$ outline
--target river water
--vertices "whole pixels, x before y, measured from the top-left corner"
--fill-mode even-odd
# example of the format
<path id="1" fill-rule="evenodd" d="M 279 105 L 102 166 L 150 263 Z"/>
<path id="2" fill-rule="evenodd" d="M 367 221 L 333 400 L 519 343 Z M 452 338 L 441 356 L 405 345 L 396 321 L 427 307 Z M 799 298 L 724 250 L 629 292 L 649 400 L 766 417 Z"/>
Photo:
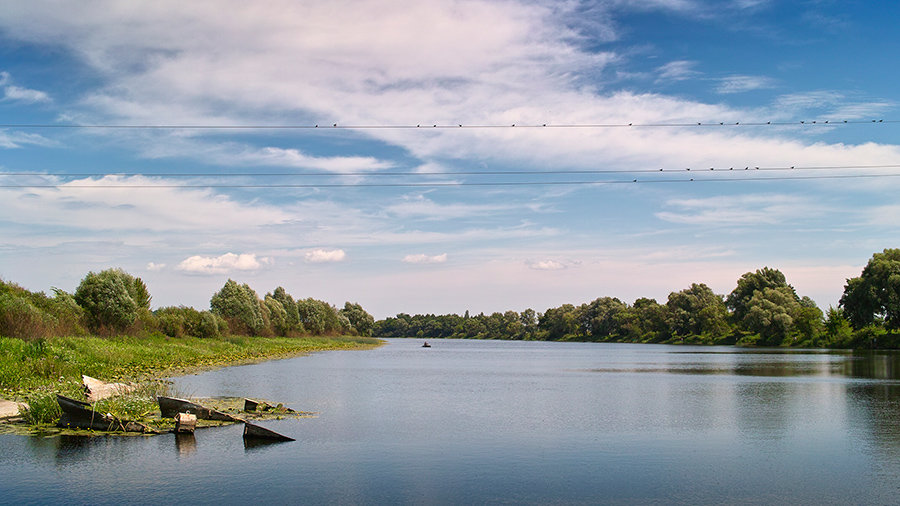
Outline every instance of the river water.
<path id="1" fill-rule="evenodd" d="M 238 425 L 198 431 L 193 438 L 157 437 L 47 438 L 0 436 L 0 503 L 133 504 L 252 503 L 347 504 L 898 504 L 900 497 L 900 354 L 863 353 L 651 345 L 437 340 L 426 350 L 420 340 L 400 339 L 374 350 L 325 352 L 297 358 L 229 368 L 174 379 L 176 392 L 190 396 L 245 396 L 282 402 L 299 410 L 318 412 L 315 418 L 272 420 L 260 424 L 297 439 L 291 442 L 246 447 Z"/>

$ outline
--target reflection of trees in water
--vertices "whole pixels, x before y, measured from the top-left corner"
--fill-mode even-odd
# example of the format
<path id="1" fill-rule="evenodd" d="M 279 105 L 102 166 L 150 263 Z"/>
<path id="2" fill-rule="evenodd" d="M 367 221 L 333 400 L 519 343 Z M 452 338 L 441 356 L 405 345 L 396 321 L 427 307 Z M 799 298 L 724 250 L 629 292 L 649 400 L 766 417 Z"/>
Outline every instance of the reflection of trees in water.
<path id="1" fill-rule="evenodd" d="M 43 455 L 52 454 L 57 465 L 62 466 L 82 463 L 89 460 L 90 451 L 99 445 L 108 445 L 107 437 L 99 437 L 64 435 L 53 437 L 31 437 L 28 441 L 28 446 L 34 453 Z"/>
<path id="2" fill-rule="evenodd" d="M 849 416 L 852 427 L 857 428 L 856 437 L 870 455 L 877 460 L 879 473 L 894 480 L 900 473 L 900 426 L 897 422 L 900 417 L 900 382 L 900 354 L 891 352 L 857 352 L 846 364 L 846 375 L 852 377 L 891 381 L 856 384 L 848 387 Z"/>
<path id="3" fill-rule="evenodd" d="M 900 467 L 900 426 L 897 422 L 900 417 L 900 385 L 894 384 L 864 384 L 853 386 L 850 390 L 852 394 L 847 397 L 850 403 L 850 416 L 853 426 L 860 428 L 862 441 L 869 446 L 876 455 L 892 462 L 894 466 Z"/>
<path id="4" fill-rule="evenodd" d="M 855 351 L 850 360 L 844 361 L 844 375 L 856 378 L 864 378 L 894 380 L 900 380 L 900 353 L 885 351 Z"/>

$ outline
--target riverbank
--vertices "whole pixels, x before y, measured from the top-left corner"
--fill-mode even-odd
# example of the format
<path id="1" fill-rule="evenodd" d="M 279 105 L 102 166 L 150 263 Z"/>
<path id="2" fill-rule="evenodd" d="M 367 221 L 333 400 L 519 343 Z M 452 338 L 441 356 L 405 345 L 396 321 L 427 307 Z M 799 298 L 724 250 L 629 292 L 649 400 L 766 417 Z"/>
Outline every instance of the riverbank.
<path id="1" fill-rule="evenodd" d="M 367 349 L 379 346 L 383 341 L 364 337 L 306 337 L 294 338 L 234 336 L 218 338 L 175 338 L 159 335 L 138 338 L 123 336 L 106 338 L 92 337 L 63 337 L 29 341 L 13 338 L 0 337 L 0 398 L 16 402 L 28 402 L 34 411 L 43 406 L 53 409 L 56 393 L 83 399 L 82 374 L 106 381 L 129 382 L 151 386 L 145 388 L 151 395 L 157 388 L 151 384 L 159 383 L 159 379 L 215 368 L 297 356 L 318 351 Z M 54 413 L 37 415 L 38 421 L 47 421 Z"/>

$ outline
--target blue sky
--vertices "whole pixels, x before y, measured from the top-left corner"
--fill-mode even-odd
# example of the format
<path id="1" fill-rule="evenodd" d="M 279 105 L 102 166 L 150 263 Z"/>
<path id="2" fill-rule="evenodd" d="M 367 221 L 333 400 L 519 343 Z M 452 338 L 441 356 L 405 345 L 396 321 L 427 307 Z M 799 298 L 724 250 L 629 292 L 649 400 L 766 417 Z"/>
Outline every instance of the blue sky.
<path id="1" fill-rule="evenodd" d="M 900 167 L 870 167 L 900 164 L 896 22 L 900 6 L 870 2 L 737 0 L 571 1 L 265 2 L 55 2 L 38 0 L 7 5 L 0 13 L 0 234 L 0 276 L 33 290 L 74 289 L 85 273 L 118 266 L 146 281 L 156 307 L 182 304 L 203 308 L 228 277 L 249 284 L 261 295 L 283 285 L 293 296 L 360 303 L 378 318 L 397 314 L 544 309 L 606 296 L 664 299 L 698 281 L 725 295 L 742 273 L 766 266 L 781 269 L 800 294 L 811 296 L 823 309 L 838 302 L 846 278 L 857 275 L 872 253 L 898 246 Z M 320 129 L 60 128 L 33 125 L 316 126 Z M 489 125 L 493 128 L 326 128 L 340 126 Z M 561 127 L 565 125 L 629 125 L 633 127 Z"/>

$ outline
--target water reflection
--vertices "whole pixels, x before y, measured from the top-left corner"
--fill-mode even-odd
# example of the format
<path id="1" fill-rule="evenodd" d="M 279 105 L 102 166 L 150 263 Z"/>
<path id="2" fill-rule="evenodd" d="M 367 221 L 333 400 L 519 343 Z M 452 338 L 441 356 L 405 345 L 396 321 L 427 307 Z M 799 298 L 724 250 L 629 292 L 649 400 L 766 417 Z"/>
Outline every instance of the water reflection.
<path id="1" fill-rule="evenodd" d="M 668 360 L 629 364 L 624 367 L 618 364 L 581 370 L 587 372 L 616 374 L 629 373 L 652 373 L 694 375 L 721 375 L 776 378 L 806 377 L 866 379 L 900 382 L 900 354 L 888 351 L 868 352 L 836 352 L 824 353 L 813 351 L 803 353 L 797 350 L 786 350 L 781 353 L 769 350 L 759 354 L 744 352 L 737 353 L 687 352 L 669 354 Z M 699 360 L 685 360 L 686 356 L 698 355 Z"/>
<path id="2" fill-rule="evenodd" d="M 876 352 L 870 351 L 858 351 L 853 353 L 849 360 L 845 361 L 843 373 L 848 377 L 893 380 L 900 379 L 900 353 L 881 351 Z"/>
<path id="3" fill-rule="evenodd" d="M 183 457 L 193 455 L 197 450 L 197 444 L 195 436 L 193 433 L 175 433 L 175 444 L 178 454 Z"/>
<path id="4" fill-rule="evenodd" d="M 27 438 L 28 446 L 36 455 L 52 455 L 57 465 L 62 465 L 62 466 L 79 463 L 89 458 L 89 451 L 92 445 L 97 444 L 90 437 L 65 435 L 61 435 L 53 437 L 35 437 Z"/>
<path id="5" fill-rule="evenodd" d="M 287 441 L 280 441 L 275 439 L 253 438 L 243 438 L 243 442 L 244 448 L 247 453 L 265 448 L 282 443 Z"/>

